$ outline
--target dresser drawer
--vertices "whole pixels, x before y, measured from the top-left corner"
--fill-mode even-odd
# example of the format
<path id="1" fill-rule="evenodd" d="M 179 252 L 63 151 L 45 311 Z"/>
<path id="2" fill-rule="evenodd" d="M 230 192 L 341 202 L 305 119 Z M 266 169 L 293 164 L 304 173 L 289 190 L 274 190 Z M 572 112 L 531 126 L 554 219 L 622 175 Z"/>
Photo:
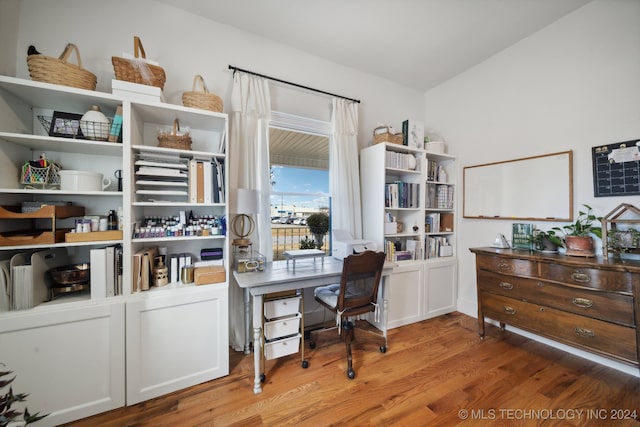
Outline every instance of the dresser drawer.
<path id="1" fill-rule="evenodd" d="M 636 364 L 638 360 L 635 329 L 591 318 L 509 298 L 499 295 L 482 292 L 480 296 L 484 316 L 488 317 L 501 322 L 532 331 L 556 340 L 560 341 L 608 356 L 614 357 Z"/>
<path id="2" fill-rule="evenodd" d="M 264 316 L 268 319 L 272 319 L 281 317 L 294 315 L 294 314 L 299 312 L 301 296 L 295 296 L 297 297 L 285 298 L 281 299 L 271 300 L 264 302 Z"/>
<path id="3" fill-rule="evenodd" d="M 301 334 L 296 334 L 298 335 L 270 342 L 266 342 L 264 348 L 265 354 L 265 358 L 269 360 L 282 357 L 288 355 L 296 353 L 299 351 L 300 341 Z"/>
<path id="4" fill-rule="evenodd" d="M 522 259 L 508 258 L 498 257 L 500 256 L 482 255 L 478 254 L 476 260 L 478 270 L 485 270 L 494 271 L 506 274 L 531 277 L 537 277 L 537 262 Z"/>
<path id="5" fill-rule="evenodd" d="M 271 340 L 277 338 L 289 336 L 299 332 L 299 329 L 302 315 L 297 312 L 294 316 L 281 318 L 276 320 L 265 322 L 264 327 L 264 334 L 266 339 Z"/>
<path id="6" fill-rule="evenodd" d="M 491 292 L 513 298 L 603 320 L 635 327 L 635 322 L 633 300 L 632 296 L 564 286 L 536 279 L 515 277 L 508 276 L 481 270 L 478 274 L 478 285 L 481 291 Z"/>
<path id="7" fill-rule="evenodd" d="M 604 270 L 593 268 L 587 268 L 545 263 L 540 263 L 540 278 L 597 289 L 628 293 L 631 296 L 634 282 L 636 280 L 640 286 L 640 275 L 619 271 Z"/>

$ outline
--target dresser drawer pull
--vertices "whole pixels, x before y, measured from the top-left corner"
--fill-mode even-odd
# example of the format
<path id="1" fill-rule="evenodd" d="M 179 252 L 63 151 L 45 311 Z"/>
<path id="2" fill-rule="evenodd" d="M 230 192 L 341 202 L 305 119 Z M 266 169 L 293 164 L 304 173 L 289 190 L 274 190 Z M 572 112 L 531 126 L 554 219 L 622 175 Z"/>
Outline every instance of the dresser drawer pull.
<path id="1" fill-rule="evenodd" d="M 575 270 L 571 275 L 572 279 L 577 282 L 582 283 L 586 283 L 590 282 L 591 279 L 589 275 L 579 270 Z"/>
<path id="2" fill-rule="evenodd" d="M 503 306 L 503 308 L 504 312 L 511 315 L 515 315 L 516 313 L 516 309 L 512 307 L 508 306 Z"/>
<path id="3" fill-rule="evenodd" d="M 583 308 L 589 308 L 593 306 L 593 301 L 589 300 L 590 299 L 576 297 L 572 299 L 572 303 L 577 306 Z"/>
<path id="4" fill-rule="evenodd" d="M 513 289 L 513 284 L 506 282 L 500 282 L 499 286 L 503 289 L 509 290 Z"/>
<path id="5" fill-rule="evenodd" d="M 501 261 L 497 266 L 498 269 L 503 271 L 506 270 L 510 270 L 512 269 L 512 265 L 511 264 L 507 262 Z"/>
<path id="6" fill-rule="evenodd" d="M 578 327 L 576 327 L 575 330 L 576 335 L 580 336 L 578 337 L 589 338 L 593 338 L 595 337 L 595 333 L 592 331 L 591 330 Z"/>

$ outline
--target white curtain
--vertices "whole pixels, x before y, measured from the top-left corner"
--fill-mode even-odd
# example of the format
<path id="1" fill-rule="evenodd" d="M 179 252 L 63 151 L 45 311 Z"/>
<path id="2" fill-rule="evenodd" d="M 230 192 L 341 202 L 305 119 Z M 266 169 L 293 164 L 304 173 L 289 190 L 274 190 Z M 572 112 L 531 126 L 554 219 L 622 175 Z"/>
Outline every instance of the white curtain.
<path id="1" fill-rule="evenodd" d="M 266 257 L 268 262 L 272 260 L 272 245 L 270 215 L 270 182 L 268 130 L 271 113 L 270 106 L 271 102 L 268 81 L 265 79 L 235 71 L 231 99 L 230 136 L 228 152 L 230 192 L 237 188 L 245 188 L 259 190 L 259 213 L 253 215 L 256 225 L 253 235 L 249 236 L 253 243 L 253 249 L 258 251 Z M 230 345 L 236 350 L 243 350 L 245 342 L 245 331 L 243 290 L 232 279 L 229 294 Z"/>
<path id="2" fill-rule="evenodd" d="M 358 118 L 357 103 L 343 99 L 333 98 L 332 109 L 332 131 L 330 145 L 330 172 L 329 179 L 330 193 L 332 197 L 332 230 L 341 229 L 350 232 L 354 239 L 360 239 L 362 235 L 362 225 L 358 149 L 357 140 Z"/>

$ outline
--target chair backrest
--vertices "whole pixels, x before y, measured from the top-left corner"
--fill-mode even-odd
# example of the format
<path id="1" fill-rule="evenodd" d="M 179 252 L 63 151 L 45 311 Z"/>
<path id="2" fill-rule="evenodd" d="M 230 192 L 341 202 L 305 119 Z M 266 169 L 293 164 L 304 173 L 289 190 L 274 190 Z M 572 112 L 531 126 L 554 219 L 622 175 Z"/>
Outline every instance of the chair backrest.
<path id="1" fill-rule="evenodd" d="M 347 315 L 354 314 L 361 314 L 370 311 L 374 311 L 377 298 L 379 285 L 385 260 L 385 254 L 382 252 L 366 251 L 362 253 L 350 255 L 344 259 L 343 267 L 340 286 L 340 292 L 338 296 L 337 309 Z"/>

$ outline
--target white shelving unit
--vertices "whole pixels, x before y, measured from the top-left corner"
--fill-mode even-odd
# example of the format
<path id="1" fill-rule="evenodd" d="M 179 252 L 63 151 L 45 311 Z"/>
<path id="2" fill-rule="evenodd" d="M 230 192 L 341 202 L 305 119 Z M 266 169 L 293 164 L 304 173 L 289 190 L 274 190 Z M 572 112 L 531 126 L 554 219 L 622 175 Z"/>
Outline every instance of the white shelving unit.
<path id="1" fill-rule="evenodd" d="M 0 77 L 0 206 L 17 206 L 24 202 L 67 202 L 84 207 L 85 215 L 104 216 L 122 206 L 122 239 L 103 241 L 71 242 L 58 238 L 53 242 L 28 241 L 28 237 L 0 246 L 0 260 L 7 260 L 17 253 L 29 254 L 48 249 L 65 250 L 72 263 L 89 262 L 91 249 L 118 244 L 123 248 L 122 294 L 93 300 L 89 291 L 64 294 L 25 310 L 0 311 L 0 361 L 16 374 L 14 390 L 29 393 L 29 408 L 50 415 L 38 423 L 43 426 L 60 424 L 144 400 L 228 374 L 228 241 L 226 235 L 135 238 L 133 225 L 151 216 L 179 215 L 180 210 L 196 216 L 227 217 L 228 209 L 224 200 L 214 203 L 191 203 L 187 200 L 148 200 L 136 192 L 134 159 L 141 150 L 160 151 L 167 155 L 216 161 L 226 165 L 227 115 L 162 103 L 138 102 L 103 93 L 9 77 Z M 132 255 L 144 247 L 165 247 L 168 253 L 192 253 L 196 261 L 202 248 L 222 247 L 227 271 L 225 282 L 200 286 L 177 282 L 138 293 L 132 285 Z M 93 141 L 82 139 L 51 137 L 38 119 L 38 115 L 50 116 L 56 111 L 82 114 L 96 104 L 107 117 L 112 117 L 119 105 L 123 107 L 122 143 Z M 38 159 L 43 152 L 47 159 L 61 164 L 63 169 L 92 170 L 112 179 L 112 185 L 102 192 L 60 191 L 56 186 L 27 188 L 19 182 L 20 168 L 26 161 Z M 183 129 L 189 128 L 193 141 L 193 150 L 158 149 L 157 130 L 170 128 L 177 117 Z M 18 221 L 0 219 L 0 234 L 8 236 L 15 234 Z M 76 218 L 54 219 L 56 229 L 74 228 Z M 43 287 L 47 275 L 33 275 L 34 285 Z M 118 191 L 114 172 L 122 170 L 122 191 Z M 46 220 L 37 219 L 36 228 Z"/>
<path id="2" fill-rule="evenodd" d="M 457 290 L 457 264 L 455 254 L 455 192 L 456 162 L 454 157 L 391 143 L 379 143 L 361 150 L 360 161 L 363 219 L 363 238 L 374 242 L 387 253 L 388 259 L 398 264 L 390 278 L 391 283 L 386 288 L 389 294 L 382 297 L 389 300 L 388 328 L 393 328 L 454 311 L 456 306 Z M 395 204 L 389 201 L 389 184 L 410 183 L 407 200 L 413 197 L 414 202 Z M 430 244 L 436 241 L 447 244 L 445 249 L 430 250 Z M 430 218 L 438 217 L 438 230 L 432 229 Z M 402 231 L 389 222 L 390 217 L 402 224 Z M 410 250 L 413 254 L 405 259 L 396 256 Z M 439 187 L 444 197 L 439 204 L 437 197 Z M 437 175 L 436 171 L 445 171 Z M 395 250 L 396 257 L 391 256 Z"/>

